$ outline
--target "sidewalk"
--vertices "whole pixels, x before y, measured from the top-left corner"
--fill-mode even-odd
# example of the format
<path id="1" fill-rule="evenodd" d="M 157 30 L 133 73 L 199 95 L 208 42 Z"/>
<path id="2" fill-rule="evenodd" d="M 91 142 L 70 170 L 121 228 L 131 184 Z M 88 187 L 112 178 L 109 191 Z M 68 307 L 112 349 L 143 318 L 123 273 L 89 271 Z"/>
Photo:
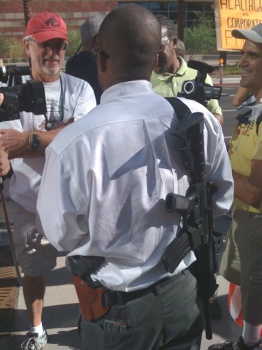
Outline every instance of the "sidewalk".
<path id="1" fill-rule="evenodd" d="M 49 350 L 80 349 L 77 328 L 77 324 L 80 313 L 78 302 L 74 286 L 72 285 L 71 276 L 64 264 L 65 256 L 62 255 L 58 257 L 58 263 L 55 269 L 46 275 L 46 279 L 47 285 L 45 299 L 44 298 L 45 304 L 43 315 L 43 324 L 48 332 L 49 338 L 48 343 L 44 349 Z M 12 350 L 20 349 L 20 346 L 23 341 L 28 330 L 28 324 L 25 305 L 23 296 L 22 287 L 19 287 L 19 292 L 18 296 L 14 329 L 15 335 Z"/>
<path id="2" fill-rule="evenodd" d="M 213 83 L 213 85 L 217 85 L 226 86 L 231 85 L 229 86 L 234 86 L 238 87 L 239 85 L 240 79 L 241 79 L 240 75 L 226 75 L 221 78 L 219 74 L 215 74 L 211 75 L 211 76 Z"/>

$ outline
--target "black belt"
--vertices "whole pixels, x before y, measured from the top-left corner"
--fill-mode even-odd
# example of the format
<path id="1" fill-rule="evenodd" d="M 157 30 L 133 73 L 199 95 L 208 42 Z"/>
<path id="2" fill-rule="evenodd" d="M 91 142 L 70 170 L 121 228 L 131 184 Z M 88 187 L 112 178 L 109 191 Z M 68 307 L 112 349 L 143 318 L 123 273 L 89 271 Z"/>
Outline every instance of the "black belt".
<path id="1" fill-rule="evenodd" d="M 158 293 L 156 287 L 161 285 L 162 284 L 167 284 L 171 282 L 179 277 L 183 274 L 184 274 L 184 270 L 171 277 L 169 277 L 162 279 L 146 288 L 130 292 L 116 291 L 110 290 L 106 290 L 104 296 L 104 306 L 109 307 L 115 305 L 117 305 L 122 306 L 131 301 L 139 298 L 151 293 L 155 295 L 159 294 Z"/>

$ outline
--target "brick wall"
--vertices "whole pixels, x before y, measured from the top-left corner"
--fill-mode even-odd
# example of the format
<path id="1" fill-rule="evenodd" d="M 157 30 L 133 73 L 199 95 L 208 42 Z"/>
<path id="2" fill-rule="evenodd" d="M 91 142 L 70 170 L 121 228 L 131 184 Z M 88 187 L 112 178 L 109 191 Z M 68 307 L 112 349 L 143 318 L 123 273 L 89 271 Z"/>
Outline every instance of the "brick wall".
<path id="1" fill-rule="evenodd" d="M 79 29 L 79 27 L 86 19 L 89 12 L 109 11 L 118 6 L 117 5 L 117 1 L 97 0 L 55 0 L 51 1 L 45 0 L 32 0 L 31 3 L 32 15 L 38 12 L 47 11 L 58 13 L 59 15 L 63 17 L 66 22 L 69 29 Z M 0 0 L 0 35 L 23 37 L 25 25 L 23 0 Z"/>

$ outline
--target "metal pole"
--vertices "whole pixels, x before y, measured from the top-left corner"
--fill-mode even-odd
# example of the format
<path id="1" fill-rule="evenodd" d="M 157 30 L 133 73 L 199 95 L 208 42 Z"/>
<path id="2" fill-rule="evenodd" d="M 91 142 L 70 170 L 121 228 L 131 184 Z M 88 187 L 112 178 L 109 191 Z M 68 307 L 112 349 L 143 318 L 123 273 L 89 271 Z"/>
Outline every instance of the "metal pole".
<path id="1" fill-rule="evenodd" d="M 178 0 L 178 38 L 182 41 L 184 41 L 184 22 L 185 4 L 185 0 Z"/>
<path id="2" fill-rule="evenodd" d="M 22 285 L 21 275 L 15 253 L 14 243 L 13 241 L 12 232 L 8 215 L 6 204 L 3 192 L 3 181 L 1 177 L 0 180 L 0 197 L 1 199 L 4 216 L 5 221 L 8 235 L 11 251 L 12 256 L 16 272 L 18 285 Z"/>
<path id="3" fill-rule="evenodd" d="M 24 12 L 25 27 L 26 27 L 28 22 L 32 15 L 32 10 L 31 3 L 32 5 L 32 0 L 23 0 Z M 31 68 L 31 59 L 32 58 L 28 57 L 29 65 Z"/>
<path id="4" fill-rule="evenodd" d="M 221 58 L 219 60 L 219 65 L 220 81 L 221 86 L 223 83 L 223 72 L 224 64 L 224 60 L 225 59 Z"/>

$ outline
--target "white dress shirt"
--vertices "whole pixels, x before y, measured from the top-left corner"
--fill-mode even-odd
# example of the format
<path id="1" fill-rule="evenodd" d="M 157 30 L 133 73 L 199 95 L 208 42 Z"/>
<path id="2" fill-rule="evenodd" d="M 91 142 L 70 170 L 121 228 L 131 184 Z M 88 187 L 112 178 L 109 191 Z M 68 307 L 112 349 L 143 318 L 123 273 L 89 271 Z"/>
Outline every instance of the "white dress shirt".
<path id="1" fill-rule="evenodd" d="M 176 213 L 170 214 L 165 211 L 164 201 L 166 196 L 170 191 L 184 196 L 190 182 L 183 166 L 175 137 L 171 135 L 169 127 L 174 116 L 174 110 L 164 98 L 152 92 L 151 83 L 141 80 L 117 84 L 109 88 L 103 93 L 100 104 L 85 117 L 61 131 L 46 150 L 46 161 L 37 204 L 39 227 L 53 245 L 59 250 L 70 251 L 69 255 L 100 256 L 105 257 L 105 262 L 92 276 L 93 280 L 98 280 L 106 287 L 115 290 L 129 291 L 143 288 L 168 275 L 161 262 L 161 257 L 167 246 L 175 237 L 181 225 L 181 217 Z M 217 185 L 217 191 L 214 197 L 214 215 L 221 215 L 230 209 L 233 192 L 231 169 L 220 125 L 207 109 L 196 102 L 183 99 L 190 107 L 192 111 L 202 111 L 205 115 L 205 144 L 207 180 Z M 174 272 L 175 274 L 189 266 L 195 259 L 193 252 L 187 255 Z"/>

